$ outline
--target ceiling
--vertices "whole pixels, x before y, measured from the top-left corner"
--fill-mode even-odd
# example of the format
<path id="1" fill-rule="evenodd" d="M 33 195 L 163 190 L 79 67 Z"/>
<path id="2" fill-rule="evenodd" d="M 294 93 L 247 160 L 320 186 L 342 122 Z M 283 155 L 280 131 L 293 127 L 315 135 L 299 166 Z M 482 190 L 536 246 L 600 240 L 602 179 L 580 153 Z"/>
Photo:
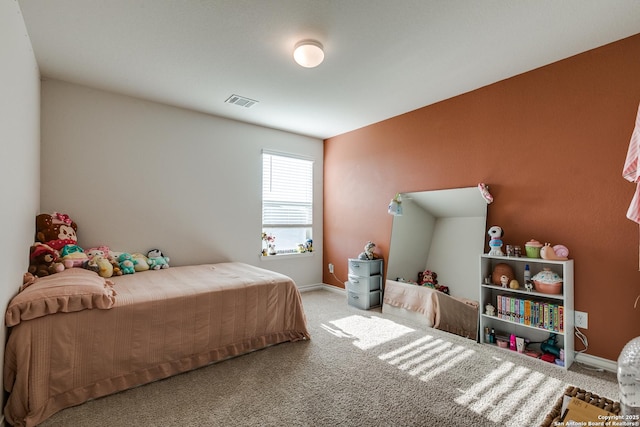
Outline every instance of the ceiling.
<path id="1" fill-rule="evenodd" d="M 42 77 L 58 79 L 242 121 L 323 139 L 347 132 L 440 101 L 640 32 L 640 0 L 271 0 L 18 0 Z M 292 49 L 298 41 L 309 38 L 319 40 L 325 47 L 325 60 L 318 68 L 304 69 L 293 62 Z M 260 101 L 249 109 L 224 102 L 233 94 Z"/>

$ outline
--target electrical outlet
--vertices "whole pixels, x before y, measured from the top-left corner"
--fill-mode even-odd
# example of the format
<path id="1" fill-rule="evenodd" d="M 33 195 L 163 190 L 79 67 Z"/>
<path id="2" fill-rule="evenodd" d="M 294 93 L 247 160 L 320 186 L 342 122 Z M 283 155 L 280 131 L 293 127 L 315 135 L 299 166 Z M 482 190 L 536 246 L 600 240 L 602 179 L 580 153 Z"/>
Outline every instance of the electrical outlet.
<path id="1" fill-rule="evenodd" d="M 328 266 L 329 272 L 333 274 L 334 272 L 334 265 L 331 263 L 329 263 Z"/>
<path id="2" fill-rule="evenodd" d="M 574 315 L 575 325 L 577 327 L 581 328 L 588 329 L 588 313 L 585 312 L 575 311 Z"/>

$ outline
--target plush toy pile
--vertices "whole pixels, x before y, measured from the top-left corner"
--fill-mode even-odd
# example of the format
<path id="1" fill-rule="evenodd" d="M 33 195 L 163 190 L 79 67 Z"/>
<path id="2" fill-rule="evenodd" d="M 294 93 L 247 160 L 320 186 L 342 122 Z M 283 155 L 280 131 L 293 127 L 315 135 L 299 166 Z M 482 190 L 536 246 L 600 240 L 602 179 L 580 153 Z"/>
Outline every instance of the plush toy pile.
<path id="1" fill-rule="evenodd" d="M 446 286 L 438 284 L 437 275 L 436 273 L 430 270 L 426 270 L 419 273 L 418 284 L 422 286 L 429 287 L 437 290 L 446 294 L 450 294 L 449 288 Z"/>
<path id="2" fill-rule="evenodd" d="M 155 270 L 169 268 L 169 259 L 158 249 L 151 249 L 147 254 L 112 251 L 108 246 L 103 245 L 84 250 L 77 243 L 77 225 L 68 215 L 55 212 L 51 214 L 40 214 L 36 216 L 36 226 L 35 241 L 30 250 L 28 273 L 25 274 L 23 288 L 34 280 L 34 277 L 42 277 L 57 273 L 69 268 L 84 268 L 94 271 L 102 277 L 109 277 L 149 270 Z"/>

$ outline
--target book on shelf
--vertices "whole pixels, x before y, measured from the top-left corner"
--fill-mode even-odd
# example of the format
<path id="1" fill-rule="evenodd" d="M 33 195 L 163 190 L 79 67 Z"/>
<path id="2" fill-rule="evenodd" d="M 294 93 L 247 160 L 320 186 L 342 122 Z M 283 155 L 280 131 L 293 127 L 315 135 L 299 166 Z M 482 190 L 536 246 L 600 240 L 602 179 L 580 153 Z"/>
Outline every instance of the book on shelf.
<path id="1" fill-rule="evenodd" d="M 496 295 L 497 316 L 499 319 L 506 320 L 515 323 L 531 326 L 550 331 L 564 333 L 564 306 L 550 302 L 525 299 L 518 298 L 510 295 Z"/>

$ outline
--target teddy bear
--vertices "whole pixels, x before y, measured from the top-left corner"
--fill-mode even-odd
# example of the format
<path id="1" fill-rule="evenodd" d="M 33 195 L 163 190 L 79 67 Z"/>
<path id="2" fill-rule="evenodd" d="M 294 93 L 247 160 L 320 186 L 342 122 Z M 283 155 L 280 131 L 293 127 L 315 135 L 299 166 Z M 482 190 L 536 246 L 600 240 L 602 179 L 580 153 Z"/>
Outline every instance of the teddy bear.
<path id="1" fill-rule="evenodd" d="M 38 242 L 31 246 L 30 251 L 28 273 L 29 273 L 37 277 L 43 277 L 63 271 L 66 267 L 59 261 L 60 257 L 58 251 L 46 244 Z"/>
<path id="2" fill-rule="evenodd" d="M 135 274 L 135 266 L 136 262 L 129 253 L 124 252 L 120 253 L 117 259 L 121 270 L 123 274 Z"/>
<path id="3" fill-rule="evenodd" d="M 169 268 L 169 262 L 171 260 L 167 257 L 165 257 L 161 250 L 157 249 L 153 249 L 148 251 L 147 258 L 148 258 L 148 262 L 150 269 L 155 270 L 164 269 Z"/>
<path id="4" fill-rule="evenodd" d="M 376 246 L 373 242 L 369 241 L 368 241 L 365 246 L 364 248 L 364 252 L 360 253 L 358 257 L 358 259 L 363 260 L 373 260 L 375 257 L 374 251 Z"/>
<path id="5" fill-rule="evenodd" d="M 69 244 L 73 245 L 77 245 L 77 224 L 70 219 L 68 215 L 55 212 L 52 214 L 40 214 L 36 216 L 36 231 L 35 238 L 36 242 L 44 243 L 56 250 L 60 251 L 64 246 Z"/>

